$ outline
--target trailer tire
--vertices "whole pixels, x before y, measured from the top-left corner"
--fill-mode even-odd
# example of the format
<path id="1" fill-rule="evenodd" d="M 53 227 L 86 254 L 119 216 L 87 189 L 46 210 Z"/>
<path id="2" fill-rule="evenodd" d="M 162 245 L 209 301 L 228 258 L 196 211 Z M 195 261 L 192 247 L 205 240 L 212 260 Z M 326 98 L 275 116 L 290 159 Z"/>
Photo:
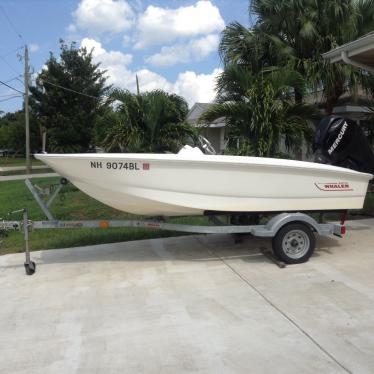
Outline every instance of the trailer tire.
<path id="1" fill-rule="evenodd" d="M 294 264 L 306 262 L 313 254 L 315 247 L 315 237 L 313 232 L 308 225 L 301 223 L 291 223 L 282 227 L 277 233 L 273 239 L 272 243 L 274 255 L 280 260 L 288 264 Z"/>
<path id="2" fill-rule="evenodd" d="M 35 262 L 31 261 L 30 263 L 26 263 L 24 264 L 25 270 L 27 275 L 32 275 L 34 274 L 36 269 L 36 265 Z"/>

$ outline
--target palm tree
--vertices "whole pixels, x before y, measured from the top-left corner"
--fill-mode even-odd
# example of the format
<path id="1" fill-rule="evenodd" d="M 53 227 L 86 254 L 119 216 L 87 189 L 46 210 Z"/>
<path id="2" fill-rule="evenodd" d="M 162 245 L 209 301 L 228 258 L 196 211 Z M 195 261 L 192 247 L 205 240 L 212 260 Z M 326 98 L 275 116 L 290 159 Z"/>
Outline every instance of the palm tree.
<path id="1" fill-rule="evenodd" d="M 169 151 L 176 152 L 190 137 L 194 138 L 195 132 L 194 128 L 184 122 L 188 111 L 188 106 L 186 102 L 182 97 L 159 90 L 137 94 L 133 94 L 126 90 L 115 89 L 110 96 L 113 104 L 101 121 L 101 125 L 106 129 L 106 134 L 102 144 L 107 151 L 136 152 L 162 152 Z"/>
<path id="2" fill-rule="evenodd" d="M 232 63 L 249 65 L 254 72 L 265 66 L 288 66 L 297 71 L 306 78 L 307 84 L 310 89 L 323 88 L 325 100 L 325 111 L 330 114 L 339 97 L 348 89 L 356 90 L 357 82 L 367 87 L 367 79 L 357 70 L 344 65 L 332 64 L 321 58 L 321 54 L 335 47 L 351 40 L 365 33 L 374 28 L 374 0 L 333 0 L 329 1 L 319 0 L 314 1 L 306 0 L 252 0 L 249 11 L 256 13 L 257 21 L 254 27 L 250 30 L 236 23 L 229 25 L 224 31 L 220 46 L 220 53 L 226 66 Z M 302 103 L 303 96 L 295 86 L 294 93 L 296 102 Z"/>
<path id="3" fill-rule="evenodd" d="M 293 70 L 285 68 L 277 69 L 263 69 L 260 74 L 254 74 L 249 66 L 234 64 L 227 67 L 219 78 L 217 84 L 217 103 L 208 109 L 200 118 L 200 122 L 206 122 L 225 117 L 228 130 L 228 146 L 230 151 L 241 155 L 272 156 L 279 154 L 279 145 L 283 138 L 288 150 L 299 151 L 302 143 L 303 138 L 310 139 L 310 128 L 306 120 L 316 114 L 312 108 L 300 103 L 295 104 L 292 100 L 293 87 L 297 87 L 298 91 L 303 92 L 304 82 L 302 76 Z"/>

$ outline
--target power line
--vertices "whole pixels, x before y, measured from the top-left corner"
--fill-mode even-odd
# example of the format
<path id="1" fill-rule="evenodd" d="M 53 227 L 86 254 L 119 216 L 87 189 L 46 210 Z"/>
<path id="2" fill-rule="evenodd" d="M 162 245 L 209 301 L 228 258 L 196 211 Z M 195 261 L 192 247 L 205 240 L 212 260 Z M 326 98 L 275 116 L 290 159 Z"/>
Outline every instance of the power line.
<path id="1" fill-rule="evenodd" d="M 16 93 L 9 93 L 11 94 L 6 94 L 0 95 L 0 98 L 4 98 L 12 96 L 17 95 Z"/>
<path id="2" fill-rule="evenodd" d="M 0 58 L 2 57 L 6 57 L 13 53 L 18 51 L 19 50 L 23 48 L 23 46 L 20 46 L 7 53 L 0 56 Z"/>
<path id="3" fill-rule="evenodd" d="M 19 95 L 14 95 L 14 96 L 3 99 L 0 100 L 0 102 L 4 102 L 15 98 L 19 98 L 23 96 Z"/>
<path id="4" fill-rule="evenodd" d="M 2 5 L 0 5 L 0 9 L 2 12 L 4 16 L 7 20 L 9 24 L 18 37 L 22 40 L 24 44 L 28 44 L 24 41 L 22 34 L 18 32 L 18 31 L 14 24 L 9 17 L 5 11 L 5 10 Z"/>
<path id="5" fill-rule="evenodd" d="M 2 56 L 0 56 L 0 59 L 14 72 L 19 75 L 21 75 L 13 66 L 9 64 L 7 60 Z"/>
<path id="6" fill-rule="evenodd" d="M 76 91 L 72 89 L 50 82 L 43 79 L 41 79 L 42 82 L 65 90 L 68 91 L 84 96 L 92 98 L 98 100 L 100 100 L 100 98 L 92 95 L 86 94 L 82 92 Z"/>
<path id="7" fill-rule="evenodd" d="M 49 81 L 47 81 L 44 79 L 39 79 L 39 81 L 43 84 L 48 84 L 62 89 L 73 93 L 95 99 L 96 100 L 101 100 L 101 97 L 94 96 L 68 88 Z M 107 95 L 103 94 L 102 96 L 110 98 L 110 95 Z M 22 81 L 18 78 L 14 78 L 16 79 L 22 83 Z M 37 78 L 32 78 L 32 80 L 37 80 Z"/>
<path id="8" fill-rule="evenodd" d="M 0 80 L 0 84 L 2 84 L 11 89 L 23 95 L 24 95 L 24 92 L 22 92 L 15 88 Z"/>
<path id="9" fill-rule="evenodd" d="M 24 84 L 24 80 L 23 82 L 20 78 L 19 80 L 19 77 L 15 78 L 15 79 L 22 84 Z M 23 77 L 23 75 L 19 75 L 22 77 Z"/>
<path id="10" fill-rule="evenodd" d="M 24 83 L 18 78 L 22 76 L 21 74 L 19 75 L 18 75 L 3 82 L 8 83 L 12 81 L 15 80 L 21 81 L 19 82 Z"/>

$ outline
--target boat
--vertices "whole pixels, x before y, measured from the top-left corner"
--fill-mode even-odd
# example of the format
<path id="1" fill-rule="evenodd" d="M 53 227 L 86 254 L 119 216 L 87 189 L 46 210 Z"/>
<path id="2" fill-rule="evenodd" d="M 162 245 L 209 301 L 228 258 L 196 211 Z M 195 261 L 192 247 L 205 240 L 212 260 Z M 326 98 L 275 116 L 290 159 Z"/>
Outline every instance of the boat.
<path id="1" fill-rule="evenodd" d="M 353 121 L 338 116 L 328 116 L 320 122 L 314 143 L 315 151 L 320 150 L 319 163 L 283 159 L 205 154 L 197 147 L 186 146 L 177 154 L 106 153 L 96 154 L 35 154 L 36 158 L 42 161 L 85 193 L 99 201 L 116 209 L 137 215 L 156 216 L 185 216 L 190 215 L 242 213 L 328 211 L 335 210 L 362 209 L 369 182 L 374 176 L 374 156 L 361 130 Z M 207 144 L 201 148 L 211 149 L 211 145 Z"/>
<path id="2" fill-rule="evenodd" d="M 186 147 L 177 154 L 39 154 L 35 156 L 88 195 L 105 204 L 122 211 L 139 215 L 156 216 L 176 216 L 201 215 L 210 212 L 274 212 L 358 209 L 362 208 L 371 174 L 334 166 L 301 161 L 267 158 L 218 155 L 207 155 L 196 149 Z"/>

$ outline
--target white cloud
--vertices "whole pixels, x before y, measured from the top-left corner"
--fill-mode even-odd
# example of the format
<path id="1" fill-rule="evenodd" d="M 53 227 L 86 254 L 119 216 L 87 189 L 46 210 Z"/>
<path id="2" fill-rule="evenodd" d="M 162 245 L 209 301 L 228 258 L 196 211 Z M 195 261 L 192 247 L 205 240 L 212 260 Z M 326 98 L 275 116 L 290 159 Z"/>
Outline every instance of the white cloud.
<path id="1" fill-rule="evenodd" d="M 156 89 L 162 89 L 168 92 L 180 95 L 186 99 L 190 107 L 196 102 L 210 102 L 214 100 L 216 94 L 215 89 L 217 76 L 223 71 L 220 69 L 215 69 L 209 74 L 198 74 L 192 71 L 187 71 L 179 74 L 175 82 L 170 82 L 162 76 L 147 69 L 143 69 L 133 73 L 134 80 L 129 86 L 125 87 L 135 92 L 136 88 L 135 79 L 135 74 L 138 75 L 140 88 L 141 91 L 148 91 Z"/>
<path id="2" fill-rule="evenodd" d="M 32 43 L 29 45 L 29 49 L 31 53 L 36 52 L 40 49 L 39 45 L 36 43 Z"/>
<path id="3" fill-rule="evenodd" d="M 141 92 L 150 91 L 156 89 L 160 89 L 183 96 L 191 107 L 196 101 L 205 102 L 209 102 L 213 100 L 215 96 L 215 82 L 217 75 L 222 71 L 219 69 L 214 69 L 211 74 L 198 74 L 192 71 L 187 71 L 179 74 L 175 82 L 171 82 L 161 75 L 154 72 L 148 69 L 142 69 L 134 71 L 129 69 L 127 65 L 131 59 L 130 55 L 125 54 L 119 51 L 108 51 L 103 47 L 101 43 L 93 39 L 84 38 L 81 42 L 81 46 L 85 46 L 89 50 L 93 48 L 93 54 L 95 62 L 101 62 L 101 69 L 107 69 L 108 83 L 121 88 L 128 89 L 134 93 L 136 90 L 136 75 L 138 76 Z"/>
<path id="4" fill-rule="evenodd" d="M 169 43 L 179 38 L 194 37 L 221 31 L 225 26 L 224 21 L 220 14 L 218 7 L 214 6 L 211 1 L 201 0 L 194 5 L 188 6 L 183 6 L 176 9 L 163 8 L 151 5 L 147 7 L 144 13 L 139 16 L 137 24 L 138 33 L 135 48 L 140 49 L 152 45 L 157 45 L 165 43 Z"/>
<path id="5" fill-rule="evenodd" d="M 87 50 L 92 52 L 95 62 L 100 62 L 109 69 L 115 67 L 119 67 L 130 64 L 132 61 L 132 55 L 123 53 L 119 51 L 107 51 L 102 47 L 101 43 L 93 39 L 88 38 L 84 38 L 81 42 L 81 46 L 86 48 Z"/>
<path id="6" fill-rule="evenodd" d="M 132 41 L 132 37 L 129 35 L 124 35 L 122 41 L 123 46 L 127 47 L 131 45 Z"/>
<path id="7" fill-rule="evenodd" d="M 185 98 L 190 107 L 196 102 L 210 102 L 214 100 L 216 94 L 215 90 L 216 80 L 217 76 L 223 71 L 219 69 L 214 69 L 211 74 L 198 74 L 192 71 L 187 71 L 179 74 L 175 82 L 170 82 L 164 77 L 147 69 L 143 69 L 135 72 L 129 73 L 127 82 L 121 81 L 126 84 L 121 86 L 135 93 L 136 89 L 136 84 L 135 75 L 138 75 L 140 89 L 142 92 L 149 91 L 156 89 L 161 89 L 171 93 L 177 94 Z"/>
<path id="8" fill-rule="evenodd" d="M 100 68 L 107 70 L 108 83 L 123 88 L 127 88 L 133 90 L 136 88 L 135 75 L 127 66 L 132 62 L 132 55 L 117 51 L 107 51 L 100 42 L 94 39 L 84 38 L 81 42 L 81 47 L 86 47 L 89 51 L 93 48 L 93 58 L 96 63 L 101 63 Z"/>
<path id="9" fill-rule="evenodd" d="M 164 77 L 158 74 L 147 69 L 143 69 L 136 71 L 135 75 L 137 75 L 139 80 L 139 84 L 141 91 L 149 91 L 157 89 L 161 89 L 169 92 L 173 92 L 173 85 Z"/>
<path id="10" fill-rule="evenodd" d="M 193 61 L 199 61 L 203 59 L 213 52 L 216 51 L 219 43 L 219 38 L 217 34 L 211 34 L 201 38 L 192 40 L 186 44 L 174 44 L 176 45 L 162 47 L 160 52 L 146 58 L 144 62 L 157 66 L 171 66 L 180 63 L 185 63 Z"/>
<path id="11" fill-rule="evenodd" d="M 131 27 L 134 21 L 134 13 L 127 1 L 123 0 L 81 0 L 77 9 L 72 13 L 75 19 L 75 23 L 68 26 L 68 31 L 75 32 L 77 28 L 89 31 L 93 34 L 100 34 L 105 32 L 118 33 Z"/>
<path id="12" fill-rule="evenodd" d="M 80 44 L 81 44 L 81 47 L 83 47 L 87 49 L 89 51 L 93 50 L 93 55 L 95 56 L 106 53 L 106 51 L 102 46 L 100 42 L 90 38 L 83 38 Z"/>
<path id="13" fill-rule="evenodd" d="M 66 32 L 67 31 L 70 33 L 75 33 L 77 31 L 77 27 L 73 24 L 69 24 L 66 28 Z"/>
<path id="14" fill-rule="evenodd" d="M 180 73 L 177 80 L 173 86 L 173 92 L 177 93 L 185 98 L 191 107 L 195 102 L 210 102 L 214 100 L 216 94 L 215 89 L 216 84 L 216 80 L 218 76 L 223 70 L 217 68 L 212 71 L 212 74 L 197 74 L 192 71 L 187 71 L 183 73 Z"/>

